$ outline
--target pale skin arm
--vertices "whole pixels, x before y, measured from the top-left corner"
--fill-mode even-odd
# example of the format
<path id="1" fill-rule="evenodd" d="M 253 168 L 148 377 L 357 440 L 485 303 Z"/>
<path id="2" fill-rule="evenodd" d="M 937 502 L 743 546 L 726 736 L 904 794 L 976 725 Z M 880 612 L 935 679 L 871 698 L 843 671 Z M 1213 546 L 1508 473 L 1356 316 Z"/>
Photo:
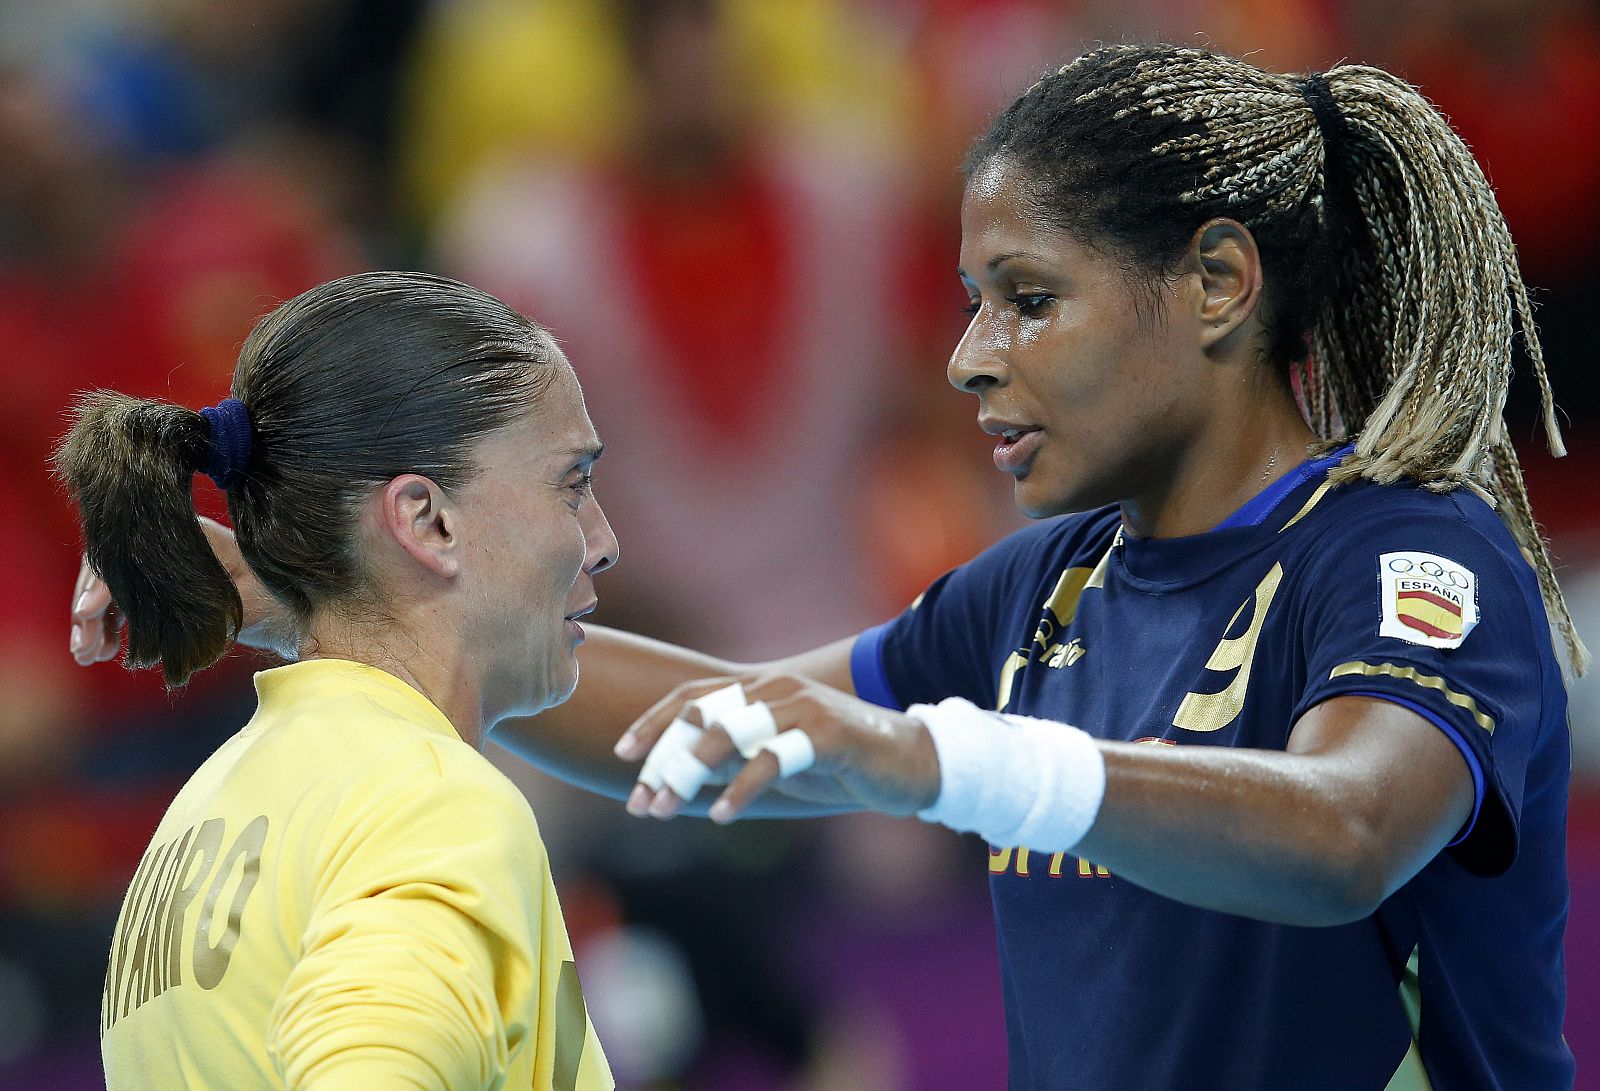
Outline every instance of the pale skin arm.
<path id="1" fill-rule="evenodd" d="M 216 555 L 241 595 L 245 624 L 237 638 L 240 644 L 292 657 L 295 648 L 292 635 L 278 607 L 244 562 L 231 529 L 209 518 L 200 517 L 200 523 Z M 69 649 L 80 666 L 109 661 L 118 655 L 125 620 L 106 587 L 84 556 L 74 588 Z"/>
<path id="2" fill-rule="evenodd" d="M 569 701 L 533 717 L 501 721 L 490 737 L 551 774 L 601 794 L 622 799 L 634 784 L 635 770 L 613 752 L 617 737 L 666 693 L 689 680 L 758 669 L 601 626 L 587 626 L 578 690 Z M 212 547 L 242 595 L 245 625 L 239 636 L 240 644 L 292 657 L 295 651 L 276 605 L 242 559 L 232 530 L 212 520 L 200 519 Z M 83 666 L 108 661 L 118 655 L 124 621 L 107 588 L 84 560 L 74 588 L 69 649 Z M 851 640 L 847 639 L 798 656 L 763 665 L 760 669 L 804 676 L 845 692 L 853 692 L 849 664 Z M 751 814 L 792 817 L 830 813 L 849 808 L 774 797 L 755 808 Z"/>
<path id="3" fill-rule="evenodd" d="M 1437 727 L 1400 705 L 1348 695 L 1331 699 L 1310 710 L 1295 724 L 1286 752 L 1100 742 L 1108 778 L 1101 813 L 1074 853 L 1163 896 L 1198 906 L 1294 926 L 1336 925 L 1365 917 L 1444 848 L 1470 816 L 1474 795 L 1470 771 L 1459 751 Z M 813 769 L 782 784 L 824 798 L 830 785 L 836 798 L 892 814 L 911 814 L 932 804 L 939 792 L 939 759 L 921 723 L 792 676 L 744 676 L 748 697 L 769 703 L 780 731 L 798 727 L 811 736 L 818 758 Z M 730 822 L 777 781 L 776 759 L 764 752 L 746 765 L 713 805 L 712 818 Z M 628 754 L 643 754 L 687 699 L 726 683 L 720 678 L 683 688 L 636 724 L 625 743 Z M 733 754 L 727 735 L 715 727 L 697 744 L 695 755 L 714 768 Z M 677 811 L 678 799 L 666 788 L 652 799 L 640 788 L 629 810 L 666 817 Z"/>

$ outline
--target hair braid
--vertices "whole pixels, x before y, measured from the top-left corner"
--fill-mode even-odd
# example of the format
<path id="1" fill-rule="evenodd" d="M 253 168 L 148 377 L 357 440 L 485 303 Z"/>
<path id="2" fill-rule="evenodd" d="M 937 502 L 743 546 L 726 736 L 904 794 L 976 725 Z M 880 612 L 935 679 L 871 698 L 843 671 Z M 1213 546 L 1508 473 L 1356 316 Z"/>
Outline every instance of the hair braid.
<path id="1" fill-rule="evenodd" d="M 1345 177 L 1350 182 L 1356 219 L 1370 225 L 1369 245 L 1349 248 L 1352 258 L 1310 332 L 1319 367 L 1352 380 L 1337 405 L 1346 423 L 1361 422 L 1355 453 L 1336 472 L 1335 481 L 1366 477 L 1385 483 L 1407 476 L 1439 492 L 1465 484 L 1495 504 L 1535 569 L 1545 604 L 1579 674 L 1590 661 L 1556 580 L 1547 545 L 1538 532 L 1516 455 L 1505 434 L 1503 412 L 1512 372 L 1512 348 L 1519 331 L 1539 386 L 1546 437 L 1554 454 L 1564 455 L 1553 397 L 1511 237 L 1487 179 L 1463 141 L 1418 91 L 1390 74 L 1365 66 L 1339 66 L 1326 76 L 1349 131 Z"/>
<path id="2" fill-rule="evenodd" d="M 1496 506 L 1536 571 L 1547 609 L 1578 674 L 1589 664 L 1536 525 L 1502 416 L 1519 332 L 1540 391 L 1546 437 L 1554 454 L 1564 454 L 1546 368 L 1512 239 L 1488 181 L 1464 142 L 1417 89 L 1372 66 L 1341 65 L 1312 78 L 1270 73 L 1242 60 L 1195 48 L 1124 45 L 1089 52 L 1038 82 L 1006 110 L 971 151 L 967 170 L 1002 154 L 1030 171 L 1039 212 L 1084 238 L 1108 240 L 1134 271 L 1169 270 L 1201 223 L 1221 215 L 1245 223 L 1256 237 L 1268 287 L 1269 357 L 1295 374 L 1308 420 L 1329 450 L 1353 434 L 1356 449 L 1331 475 L 1335 482 L 1411 480 L 1440 493 L 1465 485 Z"/>

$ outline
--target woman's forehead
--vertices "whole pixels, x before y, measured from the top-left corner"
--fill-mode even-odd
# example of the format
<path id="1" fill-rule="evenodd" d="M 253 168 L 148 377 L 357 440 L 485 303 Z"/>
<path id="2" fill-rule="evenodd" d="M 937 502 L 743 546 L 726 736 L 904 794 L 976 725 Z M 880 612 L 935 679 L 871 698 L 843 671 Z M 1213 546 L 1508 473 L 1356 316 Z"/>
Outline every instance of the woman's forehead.
<path id="1" fill-rule="evenodd" d="M 1011 180 L 1001 179 L 999 187 L 969 188 L 962 206 L 960 268 L 964 276 L 977 277 L 994 271 L 1008 260 L 1025 257 L 1049 263 L 1064 261 L 1081 262 L 1096 255 L 1081 239 L 1041 212 L 1021 187 Z"/>
<path id="2" fill-rule="evenodd" d="M 1003 156 L 992 156 L 979 165 L 968 178 L 965 190 L 966 198 L 987 201 L 992 201 L 1001 195 L 1003 190 L 1014 185 L 1016 172 L 1015 168 Z"/>
<path id="3" fill-rule="evenodd" d="M 534 400 L 529 412 L 529 422 L 538 435 L 538 443 L 544 453 L 553 454 L 591 448 L 599 445 L 595 429 L 588 415 L 580 384 L 571 368 L 563 365 Z"/>

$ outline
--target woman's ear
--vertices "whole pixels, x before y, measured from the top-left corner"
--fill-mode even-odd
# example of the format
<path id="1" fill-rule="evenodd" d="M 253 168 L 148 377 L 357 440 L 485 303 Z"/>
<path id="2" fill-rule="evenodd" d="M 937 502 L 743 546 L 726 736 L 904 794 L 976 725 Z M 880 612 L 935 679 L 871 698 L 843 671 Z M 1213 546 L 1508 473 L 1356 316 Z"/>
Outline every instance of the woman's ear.
<path id="1" fill-rule="evenodd" d="M 383 536 L 394 543 L 409 557 L 428 571 L 445 578 L 453 578 L 459 573 L 461 560 L 460 512 L 438 484 L 430 479 L 416 474 L 406 474 L 393 479 L 383 486 L 378 497 L 378 520 Z"/>
<path id="2" fill-rule="evenodd" d="M 1212 348 L 1244 325 L 1258 309 L 1263 287 L 1260 253 L 1251 232 L 1237 221 L 1222 218 L 1208 221 L 1195 232 L 1190 244 L 1191 267 L 1198 268 L 1202 287 L 1198 315 L 1202 348 Z"/>

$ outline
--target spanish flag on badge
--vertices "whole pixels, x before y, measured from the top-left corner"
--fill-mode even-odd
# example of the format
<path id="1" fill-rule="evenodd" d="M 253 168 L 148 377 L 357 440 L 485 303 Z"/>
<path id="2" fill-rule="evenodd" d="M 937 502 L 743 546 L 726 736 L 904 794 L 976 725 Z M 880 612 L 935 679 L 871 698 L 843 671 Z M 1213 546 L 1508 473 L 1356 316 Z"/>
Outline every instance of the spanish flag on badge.
<path id="1" fill-rule="evenodd" d="M 1478 621 L 1475 575 L 1463 565 L 1444 557 L 1429 553 L 1407 551 L 1381 554 L 1379 561 L 1382 607 L 1380 635 L 1438 648 L 1458 648 Z"/>

